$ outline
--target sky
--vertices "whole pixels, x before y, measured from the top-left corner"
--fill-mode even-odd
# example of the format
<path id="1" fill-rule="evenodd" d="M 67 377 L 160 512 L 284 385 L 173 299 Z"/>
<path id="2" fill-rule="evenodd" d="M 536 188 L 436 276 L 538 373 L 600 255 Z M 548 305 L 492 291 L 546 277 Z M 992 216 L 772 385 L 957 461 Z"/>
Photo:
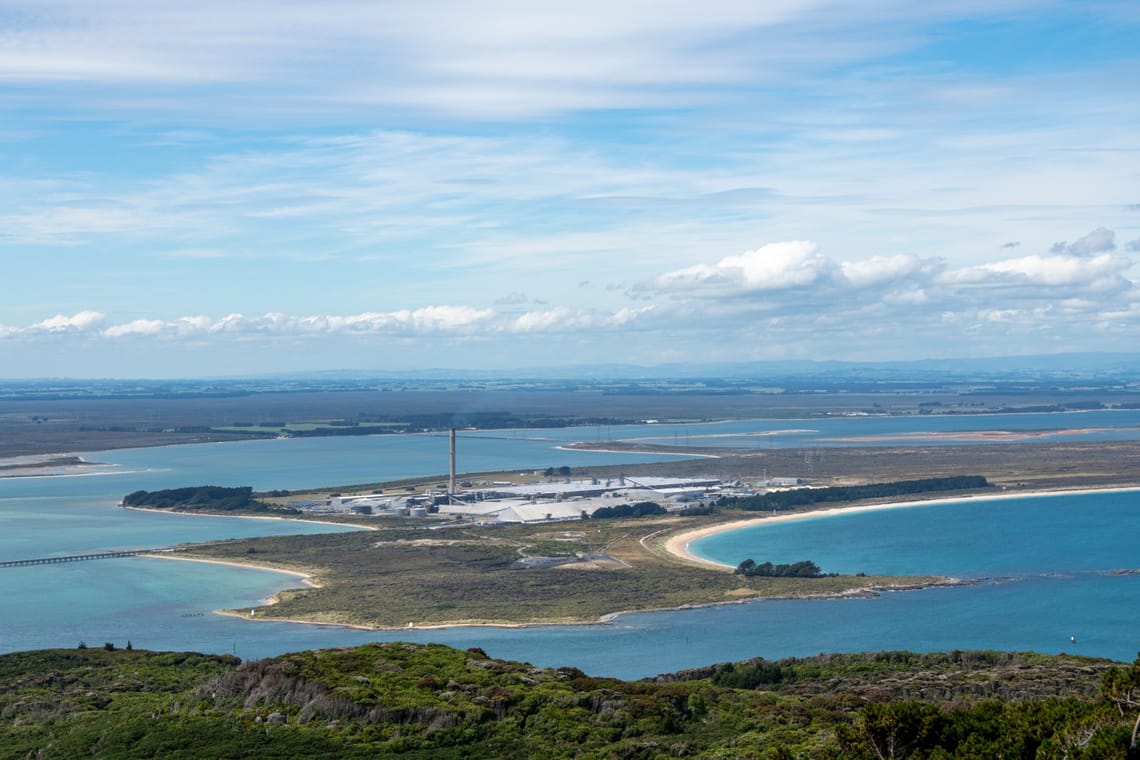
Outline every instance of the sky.
<path id="1" fill-rule="evenodd" d="M 190 377 L 343 369 L 521 369 L 612 363 L 643 365 L 796 359 L 884 361 L 1137 349 L 1140 332 L 1140 2 L 1124 1 L 972 0 L 933 4 L 908 0 L 550 0 L 294 1 L 0 0 L 0 378 Z"/>

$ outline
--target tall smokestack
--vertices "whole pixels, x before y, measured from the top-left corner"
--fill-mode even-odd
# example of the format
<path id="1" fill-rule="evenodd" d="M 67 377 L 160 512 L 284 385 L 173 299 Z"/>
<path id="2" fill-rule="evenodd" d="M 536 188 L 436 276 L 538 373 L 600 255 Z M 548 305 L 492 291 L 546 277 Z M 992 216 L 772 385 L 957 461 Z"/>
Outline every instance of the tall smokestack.
<path id="1" fill-rule="evenodd" d="M 449 482 L 449 497 L 453 497 L 456 492 L 456 432 L 455 428 L 449 428 L 450 459 L 450 466 L 449 471 L 450 475 Z"/>

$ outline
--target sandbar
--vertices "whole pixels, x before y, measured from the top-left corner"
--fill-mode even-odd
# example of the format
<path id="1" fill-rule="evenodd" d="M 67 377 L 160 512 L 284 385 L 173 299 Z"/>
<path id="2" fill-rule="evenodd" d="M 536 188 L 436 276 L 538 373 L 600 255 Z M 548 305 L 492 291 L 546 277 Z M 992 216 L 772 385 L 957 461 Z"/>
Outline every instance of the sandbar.
<path id="1" fill-rule="evenodd" d="M 1140 491 L 1140 487 L 1115 487 L 1108 488 L 1072 489 L 1041 491 L 1022 491 L 891 502 L 842 507 L 832 507 L 791 513 L 775 514 L 725 523 L 681 532 L 669 537 L 662 545 L 665 550 L 679 559 L 709 567 L 721 569 L 735 569 L 735 566 L 713 561 L 695 554 L 690 548 L 691 542 L 713 535 L 761 525 L 822 518 L 836 515 L 962 502 L 1001 500 L 1053 496 L 1119 492 Z"/>

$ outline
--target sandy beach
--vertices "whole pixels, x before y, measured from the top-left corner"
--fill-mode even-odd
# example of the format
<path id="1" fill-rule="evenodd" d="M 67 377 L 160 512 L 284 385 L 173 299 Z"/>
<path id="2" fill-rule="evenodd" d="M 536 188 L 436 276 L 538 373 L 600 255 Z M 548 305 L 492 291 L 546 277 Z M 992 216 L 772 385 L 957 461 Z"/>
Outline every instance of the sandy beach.
<path id="1" fill-rule="evenodd" d="M 243 569 L 250 569 L 261 570 L 290 575 L 301 579 L 304 584 L 314 588 L 320 588 L 321 584 L 316 578 L 316 574 L 311 571 L 301 571 L 284 569 L 271 566 L 252 563 L 183 556 L 175 552 L 167 553 L 150 553 L 139 555 L 143 557 L 220 565 Z M 265 602 L 269 604 L 274 603 L 271 598 Z"/>
<path id="2" fill-rule="evenodd" d="M 694 554 L 689 547 L 693 541 L 712 535 L 762 525 L 822 518 L 842 514 L 847 514 L 972 501 L 986 501 L 1083 494 L 1138 491 L 1138 487 L 1122 487 L 1118 488 L 1054 490 L 1048 491 L 1022 491 L 991 494 L 893 502 L 846 507 L 836 507 L 750 518 L 682 532 L 672 536 L 662 544 L 663 548 L 676 557 L 686 561 L 720 569 L 734 569 L 734 566 L 712 561 Z"/>
<path id="3" fill-rule="evenodd" d="M 325 525 L 333 525 L 357 528 L 363 530 L 379 530 L 376 526 L 330 521 L 326 521 L 308 518 L 300 518 L 283 515 L 259 515 L 244 513 L 230 514 L 219 512 L 178 511 L 178 510 L 128 506 L 120 506 L 124 509 L 172 515 L 185 515 L 207 517 L 238 518 L 260 520 L 270 520 L 289 521 Z"/>

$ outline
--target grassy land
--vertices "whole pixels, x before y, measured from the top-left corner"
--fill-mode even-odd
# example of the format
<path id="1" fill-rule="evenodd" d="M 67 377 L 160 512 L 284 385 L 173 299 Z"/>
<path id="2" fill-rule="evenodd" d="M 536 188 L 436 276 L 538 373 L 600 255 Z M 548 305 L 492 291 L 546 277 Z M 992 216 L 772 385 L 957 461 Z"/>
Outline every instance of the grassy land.
<path id="1" fill-rule="evenodd" d="M 842 577 L 811 579 L 746 579 L 679 561 L 660 548 L 669 533 L 752 516 L 756 513 L 725 512 L 720 515 L 427 531 L 385 529 L 375 533 L 256 539 L 193 549 L 195 555 L 314 572 L 324 588 L 283 592 L 278 603 L 259 612 L 260 616 L 379 627 L 402 627 L 408 624 L 586 622 L 619 611 L 659 609 L 763 598 L 857 593 L 888 585 L 920 586 L 940 582 L 935 578 Z M 883 449 L 835 449 L 818 452 L 812 481 L 817 484 L 845 484 L 983 473 L 996 487 L 1007 492 L 1134 485 L 1140 483 L 1140 442 L 1106 442 L 1091 444 L 1040 444 L 914 447 Z M 764 469 L 784 473 L 805 461 L 801 452 L 771 450 L 744 454 L 728 452 L 721 458 L 638 465 L 638 473 L 681 475 L 704 474 L 727 479 L 755 477 Z M 521 569 L 513 565 L 522 556 L 564 556 L 573 545 L 580 554 L 604 553 L 616 561 L 571 563 L 552 567 Z M 620 468 L 593 467 L 574 475 L 606 477 Z M 365 492 L 391 483 L 337 488 L 337 492 Z M 827 557 L 790 558 L 815 561 L 827 573 Z M 435 483 L 437 478 L 422 478 L 417 484 Z"/>
<path id="2" fill-rule="evenodd" d="M 1012 653 L 962 652 L 923 655 L 889 652 L 729 664 L 636 682 L 591 677 L 574 668 L 545 669 L 489 658 L 480 650 L 392 642 L 345 649 L 306 651 L 243 664 L 228 656 L 94 649 L 36 651 L 0 656 L 0 758 L 146 757 L 399 758 L 654 758 L 671 757 L 847 760 L 893 757 L 932 758 L 1028 757 L 1079 760 L 1126 758 L 1133 714 L 1120 712 L 1100 684 L 1108 672 L 1134 678 L 1137 669 L 1090 658 Z"/>
<path id="3" fill-rule="evenodd" d="M 847 576 L 816 578 L 747 578 L 677 560 L 660 548 L 666 534 L 733 518 L 733 515 L 701 518 L 665 518 L 423 530 L 387 530 L 321 535 L 246 539 L 192 548 L 185 556 L 243 562 L 314 573 L 322 587 L 281 592 L 278 603 L 258 610 L 258 617 L 382 627 L 395 627 L 471 623 L 520 624 L 590 622 L 610 613 L 729 602 L 762 597 L 797 597 L 861 592 L 888 585 L 921 585 L 941 582 L 935 577 L 908 578 Z M 605 557 L 551 567 L 525 568 L 515 565 L 523 556 L 565 556 L 569 551 Z"/>

